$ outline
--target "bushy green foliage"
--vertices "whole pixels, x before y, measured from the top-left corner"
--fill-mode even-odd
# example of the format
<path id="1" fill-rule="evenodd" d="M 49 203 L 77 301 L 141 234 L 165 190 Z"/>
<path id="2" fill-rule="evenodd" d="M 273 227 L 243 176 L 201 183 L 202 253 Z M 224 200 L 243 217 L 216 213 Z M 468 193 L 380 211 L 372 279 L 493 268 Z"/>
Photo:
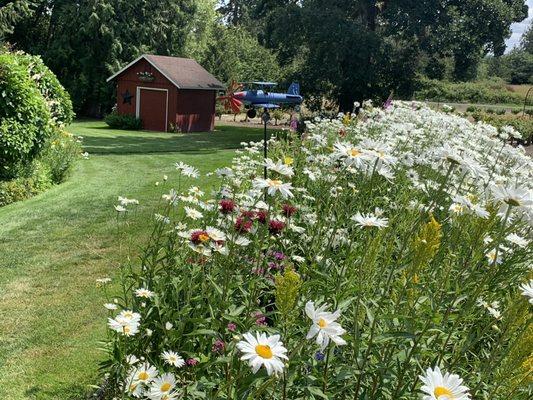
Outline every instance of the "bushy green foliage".
<path id="1" fill-rule="evenodd" d="M 27 66 L 21 61 L 21 57 L 11 53 L 2 53 L 0 59 L 0 179 L 7 179 L 16 177 L 20 169 L 37 155 L 52 132 L 53 123 L 50 111 L 44 98 L 28 72 Z"/>
<path id="2" fill-rule="evenodd" d="M 54 184 L 58 184 L 64 181 L 68 176 L 71 171 L 75 161 L 79 156 L 81 152 L 81 146 L 78 139 L 68 132 L 61 129 L 55 129 L 52 135 L 46 144 L 39 158 L 40 161 L 48 166 L 51 179 Z"/>
<path id="3" fill-rule="evenodd" d="M 447 101 L 454 102 L 488 103 L 493 104 L 498 103 L 523 104 L 524 97 L 507 89 L 504 82 L 465 82 L 457 83 L 421 78 L 418 83 L 418 87 L 414 95 L 417 100 Z M 529 99 L 528 104 L 533 104 L 533 99 Z"/>
<path id="4" fill-rule="evenodd" d="M 65 178 L 80 150 L 80 146 L 70 134 L 62 131 L 60 127 L 71 122 L 73 117 L 72 105 L 68 93 L 64 90 L 55 76 L 43 63 L 40 58 L 19 52 L 13 53 L 6 51 L 0 53 L 0 198 L 0 206 L 29 197 L 44 190 L 53 184 L 62 182 Z"/>
<path id="5" fill-rule="evenodd" d="M 137 118 L 133 115 L 123 114 L 119 114 L 115 110 L 106 116 L 104 120 L 109 127 L 116 129 L 134 130 L 138 130 L 142 129 L 142 119 Z"/>
<path id="6" fill-rule="evenodd" d="M 43 149 L 35 159 L 30 163 L 21 168 L 17 177 L 13 179 L 4 181 L 0 180 L 0 207 L 11 203 L 29 198 L 44 191 L 49 188 L 54 184 L 62 183 L 68 176 L 71 171 L 75 161 L 79 156 L 81 152 L 81 146 L 78 139 L 71 134 L 56 127 L 50 137 L 46 142 Z"/>
<path id="7" fill-rule="evenodd" d="M 55 124 L 59 126 L 64 126 L 69 124 L 73 121 L 74 114 L 70 97 L 55 75 L 43 62 L 41 56 L 34 56 L 19 52 L 16 54 L 21 64 L 26 66 L 31 78 L 35 83 L 42 95 L 45 99 L 50 110 L 51 116 Z"/>
<path id="8" fill-rule="evenodd" d="M 9 181 L 0 181 L 0 206 L 4 206 L 11 203 L 29 198 L 51 187 L 53 183 L 51 177 L 49 166 L 43 163 L 39 160 L 34 160 L 30 165 L 25 168 L 27 173 L 20 175 L 24 175 Z"/>

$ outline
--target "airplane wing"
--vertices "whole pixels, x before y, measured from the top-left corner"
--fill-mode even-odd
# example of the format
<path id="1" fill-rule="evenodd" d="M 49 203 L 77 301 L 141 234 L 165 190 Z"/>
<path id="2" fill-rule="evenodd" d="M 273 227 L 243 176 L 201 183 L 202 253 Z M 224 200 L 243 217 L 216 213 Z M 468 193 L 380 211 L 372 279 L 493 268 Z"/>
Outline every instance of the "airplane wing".
<path id="1" fill-rule="evenodd" d="M 267 103 L 252 103 L 251 106 L 255 108 L 262 108 L 271 109 L 275 109 L 281 107 L 277 104 Z"/>
<path id="2" fill-rule="evenodd" d="M 249 82 L 260 86 L 276 86 L 277 84 L 276 82 L 260 81 Z"/>

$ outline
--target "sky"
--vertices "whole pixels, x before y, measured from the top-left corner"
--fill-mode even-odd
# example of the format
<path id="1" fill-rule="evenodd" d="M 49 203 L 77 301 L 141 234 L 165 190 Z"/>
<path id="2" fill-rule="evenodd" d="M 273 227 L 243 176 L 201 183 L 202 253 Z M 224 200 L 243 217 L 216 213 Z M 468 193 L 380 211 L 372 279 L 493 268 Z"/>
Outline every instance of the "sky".
<path id="1" fill-rule="evenodd" d="M 519 44 L 522 35 L 529 25 L 533 19 L 533 0 L 527 0 L 527 4 L 529 7 L 529 11 L 528 18 L 520 23 L 515 23 L 511 25 L 512 34 L 510 38 L 506 41 L 507 47 L 507 51 L 510 51 L 514 47 Z"/>

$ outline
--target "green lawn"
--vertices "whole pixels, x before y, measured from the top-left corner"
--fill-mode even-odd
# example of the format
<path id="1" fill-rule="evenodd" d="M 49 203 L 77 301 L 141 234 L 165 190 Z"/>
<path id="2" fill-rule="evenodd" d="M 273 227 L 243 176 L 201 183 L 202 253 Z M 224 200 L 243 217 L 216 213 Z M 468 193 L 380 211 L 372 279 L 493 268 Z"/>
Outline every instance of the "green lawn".
<path id="1" fill-rule="evenodd" d="M 112 275 L 121 261 L 136 256 L 138 247 L 146 236 L 160 194 L 172 186 L 177 177 L 173 165 L 177 160 L 194 165 L 204 173 L 229 163 L 240 141 L 259 140 L 262 136 L 261 129 L 221 126 L 216 132 L 180 135 L 149 132 L 129 132 L 106 129 L 102 122 L 85 121 L 72 124 L 68 130 L 84 137 L 84 149 L 90 153 L 90 158 L 78 162 L 71 177 L 64 183 L 32 199 L 0 208 L 0 399 L 81 399 L 90 390 L 89 385 L 96 382 L 98 363 L 102 355 L 97 349 L 99 340 L 104 337 L 106 314 L 102 306 L 104 299 L 103 291 L 95 286 L 95 278 Z M 118 227 L 113 206 L 118 195 L 139 199 L 138 212 L 132 214 Z M 163 174 L 168 174 L 167 188 L 154 186 L 156 181 L 161 181 Z M 206 189 L 213 178 L 202 178 L 194 183 Z"/>

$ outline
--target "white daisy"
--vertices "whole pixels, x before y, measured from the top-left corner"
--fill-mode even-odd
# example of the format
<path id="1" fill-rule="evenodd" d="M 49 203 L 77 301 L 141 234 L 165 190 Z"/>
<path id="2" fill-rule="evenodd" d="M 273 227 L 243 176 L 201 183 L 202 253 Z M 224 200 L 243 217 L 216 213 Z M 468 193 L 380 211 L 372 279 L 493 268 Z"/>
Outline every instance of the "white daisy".
<path id="1" fill-rule="evenodd" d="M 283 183 L 281 180 L 256 178 L 253 182 L 254 189 L 265 189 L 266 187 L 268 195 L 275 195 L 278 191 L 282 196 L 284 198 L 288 198 L 293 197 L 291 190 L 293 189 L 291 183 Z"/>
<path id="2" fill-rule="evenodd" d="M 148 393 L 148 397 L 153 400 L 167 400 L 175 398 L 176 396 L 172 391 L 176 385 L 176 379 L 174 375 L 170 373 L 165 373 L 159 377 L 155 378 L 151 384 Z"/>
<path id="3" fill-rule="evenodd" d="M 172 351 L 164 351 L 161 356 L 166 363 L 173 366 L 180 368 L 185 365 L 185 362 L 183 358 L 176 353 Z"/>
<path id="4" fill-rule="evenodd" d="M 533 279 L 532 279 L 527 283 L 523 283 L 525 284 L 520 285 L 520 287 L 522 290 L 522 294 L 528 298 L 530 303 L 533 304 Z"/>
<path id="5" fill-rule="evenodd" d="M 114 208 L 116 211 L 120 213 L 127 212 L 127 210 L 124 206 L 120 205 L 115 205 Z"/>
<path id="6" fill-rule="evenodd" d="M 202 218 L 203 216 L 203 214 L 197 210 L 196 209 L 185 206 L 184 209 L 187 216 L 188 217 L 194 220 L 197 220 Z"/>
<path id="7" fill-rule="evenodd" d="M 208 235 L 212 240 L 216 242 L 225 241 L 226 237 L 225 233 L 218 229 L 213 227 L 208 226 L 205 230 Z"/>
<path id="8" fill-rule="evenodd" d="M 105 303 L 104 306 L 106 309 L 111 310 L 117 310 L 118 306 L 116 304 L 112 303 Z"/>
<path id="9" fill-rule="evenodd" d="M 181 171 L 181 173 L 185 176 L 193 178 L 198 178 L 200 175 L 199 171 L 195 168 L 191 166 L 188 166 Z"/>
<path id="10" fill-rule="evenodd" d="M 268 170 L 270 170 L 278 173 L 285 176 L 290 177 L 294 175 L 294 172 L 292 168 L 288 165 L 284 163 L 280 160 L 279 159 L 277 163 L 274 163 L 270 158 L 266 158 L 265 161 L 264 166 L 266 166 Z"/>
<path id="11" fill-rule="evenodd" d="M 263 366 L 266 368 L 268 375 L 275 373 L 282 373 L 284 366 L 282 359 L 288 359 L 286 355 L 287 349 L 285 348 L 280 340 L 280 335 L 267 336 L 265 333 L 258 333 L 257 331 L 255 338 L 250 332 L 243 335 L 245 340 L 243 340 L 237 343 L 237 347 L 243 354 L 240 360 L 247 360 L 254 374 Z"/>
<path id="12" fill-rule="evenodd" d="M 337 345 L 345 345 L 346 341 L 340 337 L 342 335 L 347 332 L 338 324 L 340 323 L 335 322 L 340 316 L 341 313 L 339 309 L 333 313 L 325 311 L 328 307 L 327 303 L 315 309 L 314 302 L 308 301 L 305 306 L 305 311 L 307 315 L 313 322 L 313 323 L 305 339 L 310 339 L 317 336 L 316 343 L 320 345 L 323 351 L 328 346 L 330 339 Z"/>
<path id="13" fill-rule="evenodd" d="M 425 394 L 422 400 L 466 400 L 470 398 L 467 387 L 462 385 L 463 381 L 458 375 L 447 373 L 443 376 L 439 367 L 435 367 L 435 369 L 428 368 L 425 376 L 419 376 L 420 380 L 425 384 L 420 388 Z"/>
<path id="14" fill-rule="evenodd" d="M 138 332 L 141 318 L 140 314 L 128 310 L 124 310 L 114 319 L 108 317 L 108 326 L 113 330 L 117 332 L 121 333 L 126 336 L 133 336 Z"/>
<path id="15" fill-rule="evenodd" d="M 379 218 L 371 214 L 364 214 L 358 213 L 350 219 L 354 221 L 361 227 L 374 227 L 383 228 L 388 226 L 388 218 Z"/>
<path id="16" fill-rule="evenodd" d="M 152 298 L 155 294 L 155 293 L 145 288 L 140 288 L 135 290 L 135 295 L 140 298 Z"/>
<path id="17" fill-rule="evenodd" d="M 506 236 L 506 240 L 522 248 L 525 248 L 529 243 L 530 242 L 526 239 L 514 233 L 512 233 Z"/>
<path id="18" fill-rule="evenodd" d="M 150 383 L 158 374 L 157 369 L 148 363 L 143 363 L 143 364 L 135 368 L 130 375 L 133 382 L 141 383 L 146 384 Z"/>

